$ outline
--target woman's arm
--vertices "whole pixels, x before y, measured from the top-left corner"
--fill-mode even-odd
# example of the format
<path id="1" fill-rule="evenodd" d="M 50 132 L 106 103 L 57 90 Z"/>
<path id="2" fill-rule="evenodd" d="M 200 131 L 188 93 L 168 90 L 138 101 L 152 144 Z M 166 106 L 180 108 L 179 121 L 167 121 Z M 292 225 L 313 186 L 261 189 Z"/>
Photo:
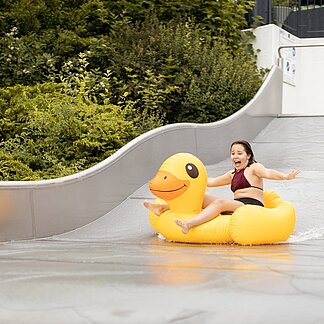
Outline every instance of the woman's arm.
<path id="1" fill-rule="evenodd" d="M 285 174 L 276 170 L 272 169 L 265 168 L 262 164 L 258 163 L 254 163 L 256 164 L 253 164 L 255 173 L 259 178 L 263 178 L 273 180 L 290 180 L 296 178 L 301 171 L 300 169 L 292 170 L 289 174 Z"/>
<path id="2" fill-rule="evenodd" d="M 231 170 L 223 175 L 213 178 L 208 178 L 207 183 L 207 187 L 216 187 L 220 186 L 229 185 L 231 182 L 232 179 Z"/>

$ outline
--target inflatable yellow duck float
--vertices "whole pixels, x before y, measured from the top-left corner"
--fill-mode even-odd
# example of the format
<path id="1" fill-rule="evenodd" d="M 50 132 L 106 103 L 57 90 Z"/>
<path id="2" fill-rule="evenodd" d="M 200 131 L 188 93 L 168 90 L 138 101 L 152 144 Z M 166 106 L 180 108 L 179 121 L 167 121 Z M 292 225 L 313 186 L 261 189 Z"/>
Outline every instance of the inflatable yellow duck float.
<path id="1" fill-rule="evenodd" d="M 207 174 L 205 166 L 197 157 L 189 153 L 178 153 L 165 160 L 155 176 L 150 182 L 149 187 L 151 192 L 159 198 L 154 202 L 167 202 L 169 209 L 158 216 L 149 210 L 149 216 L 151 225 L 156 232 L 161 234 L 169 241 L 189 243 L 230 243 L 235 242 L 242 245 L 272 244 L 286 241 L 294 230 L 296 218 L 294 208 L 291 203 L 282 200 L 276 192 L 268 191 L 264 193 L 264 207 L 252 205 L 245 205 L 239 208 L 231 215 L 220 215 L 209 221 L 190 230 L 188 234 L 183 234 L 180 227 L 175 224 L 174 219 L 188 220 L 201 212 L 207 183 Z"/>

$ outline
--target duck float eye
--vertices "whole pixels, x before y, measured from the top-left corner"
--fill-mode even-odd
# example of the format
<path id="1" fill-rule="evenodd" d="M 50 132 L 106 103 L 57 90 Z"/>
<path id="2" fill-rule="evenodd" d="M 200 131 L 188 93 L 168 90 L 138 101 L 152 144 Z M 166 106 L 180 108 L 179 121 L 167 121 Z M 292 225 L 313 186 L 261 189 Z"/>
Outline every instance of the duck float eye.
<path id="1" fill-rule="evenodd" d="M 192 178 L 197 178 L 199 176 L 199 172 L 197 167 L 193 164 L 192 163 L 188 163 L 186 166 L 186 171 L 188 175 Z"/>

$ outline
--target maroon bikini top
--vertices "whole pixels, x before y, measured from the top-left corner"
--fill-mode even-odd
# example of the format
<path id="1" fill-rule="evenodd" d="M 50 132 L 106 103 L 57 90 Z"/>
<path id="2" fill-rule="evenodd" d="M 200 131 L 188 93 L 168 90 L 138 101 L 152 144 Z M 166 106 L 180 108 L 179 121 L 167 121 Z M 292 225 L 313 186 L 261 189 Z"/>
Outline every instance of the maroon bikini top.
<path id="1" fill-rule="evenodd" d="M 240 189 L 250 188 L 255 188 L 263 191 L 263 189 L 259 187 L 253 186 L 252 186 L 246 178 L 244 174 L 244 171 L 245 169 L 239 171 L 235 171 L 235 173 L 232 179 L 231 184 L 231 188 L 232 192 L 234 192 Z"/>

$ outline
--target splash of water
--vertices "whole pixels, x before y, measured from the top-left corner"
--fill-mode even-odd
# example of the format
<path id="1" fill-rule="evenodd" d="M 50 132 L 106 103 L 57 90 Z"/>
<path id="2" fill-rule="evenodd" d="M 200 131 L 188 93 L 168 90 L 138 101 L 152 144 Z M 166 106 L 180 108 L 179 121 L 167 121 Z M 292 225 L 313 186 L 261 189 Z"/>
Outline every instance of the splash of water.
<path id="1" fill-rule="evenodd" d="M 299 233 L 295 235 L 291 235 L 287 242 L 289 243 L 293 243 L 307 241 L 307 240 L 316 239 L 320 238 L 324 236 L 324 227 L 315 227 L 305 232 Z"/>

